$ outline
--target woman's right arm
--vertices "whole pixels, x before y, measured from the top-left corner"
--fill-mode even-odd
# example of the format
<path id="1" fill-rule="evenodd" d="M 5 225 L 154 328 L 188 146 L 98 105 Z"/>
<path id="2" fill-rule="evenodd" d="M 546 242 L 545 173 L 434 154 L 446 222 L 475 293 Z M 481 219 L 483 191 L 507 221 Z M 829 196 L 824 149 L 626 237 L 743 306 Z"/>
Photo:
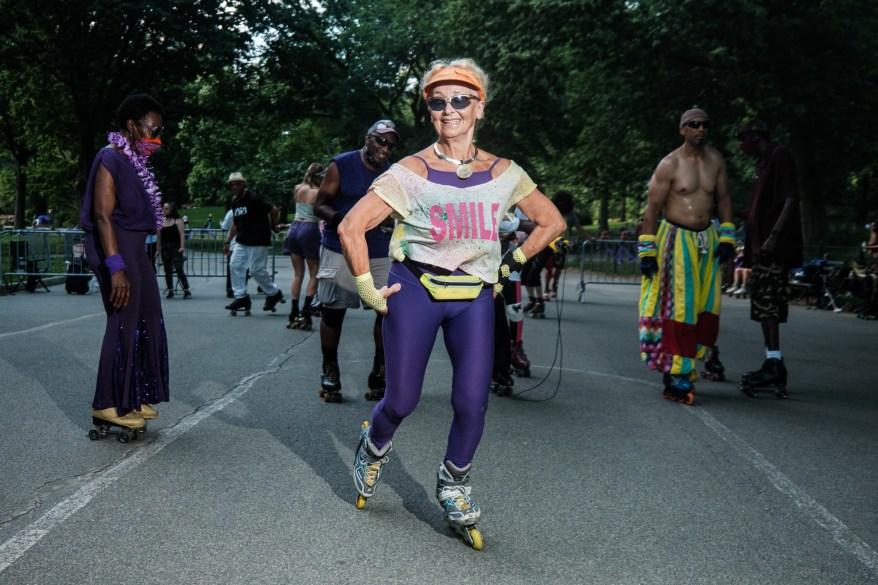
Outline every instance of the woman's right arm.
<path id="1" fill-rule="evenodd" d="M 97 173 L 94 190 L 94 209 L 96 228 L 104 251 L 107 258 L 119 254 L 119 250 L 114 227 L 112 221 L 112 215 L 116 207 L 117 202 L 115 184 L 112 176 L 105 166 L 101 165 Z M 111 288 L 109 300 L 117 310 L 126 306 L 130 299 L 130 283 L 125 270 L 119 270 L 111 275 Z"/>

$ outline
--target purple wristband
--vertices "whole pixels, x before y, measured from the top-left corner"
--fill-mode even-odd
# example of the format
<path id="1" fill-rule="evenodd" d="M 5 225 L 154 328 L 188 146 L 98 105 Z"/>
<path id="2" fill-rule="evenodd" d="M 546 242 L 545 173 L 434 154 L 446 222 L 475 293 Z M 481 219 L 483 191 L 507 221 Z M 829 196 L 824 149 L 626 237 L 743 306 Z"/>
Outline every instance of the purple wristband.
<path id="1" fill-rule="evenodd" d="M 126 270 L 127 268 L 120 254 L 116 254 L 106 258 L 104 262 L 108 269 L 111 275 L 121 270 Z"/>

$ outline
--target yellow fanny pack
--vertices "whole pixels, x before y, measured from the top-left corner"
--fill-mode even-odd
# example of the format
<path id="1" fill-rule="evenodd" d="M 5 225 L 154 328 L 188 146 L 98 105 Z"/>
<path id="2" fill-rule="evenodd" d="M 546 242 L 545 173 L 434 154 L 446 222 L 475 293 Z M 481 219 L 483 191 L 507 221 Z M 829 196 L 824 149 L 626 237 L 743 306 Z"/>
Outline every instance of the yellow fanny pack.
<path id="1" fill-rule="evenodd" d="M 436 275 L 423 272 L 415 263 L 406 257 L 403 262 L 406 266 L 426 289 L 433 299 L 444 301 L 471 300 L 477 298 L 483 288 L 483 282 L 479 277 L 466 275 Z"/>

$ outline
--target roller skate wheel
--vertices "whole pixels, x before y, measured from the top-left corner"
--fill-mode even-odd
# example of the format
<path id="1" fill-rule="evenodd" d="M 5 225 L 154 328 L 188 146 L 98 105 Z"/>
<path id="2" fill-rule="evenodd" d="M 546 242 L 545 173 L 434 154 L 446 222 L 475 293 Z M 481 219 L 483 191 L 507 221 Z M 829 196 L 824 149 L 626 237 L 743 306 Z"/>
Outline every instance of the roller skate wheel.
<path id="1" fill-rule="evenodd" d="M 366 393 L 365 391 L 364 398 L 367 400 L 372 400 L 373 396 L 372 392 L 371 391 L 367 391 Z"/>
<path id="2" fill-rule="evenodd" d="M 96 440 L 100 438 L 100 434 L 97 430 L 93 429 L 88 432 L 88 438 L 92 440 Z"/>
<path id="3" fill-rule="evenodd" d="M 359 495 L 356 502 L 356 508 L 358 509 L 362 509 L 365 507 L 367 500 L 368 499 L 361 495 Z"/>
<path id="4" fill-rule="evenodd" d="M 681 403 L 688 405 L 693 405 L 695 401 L 693 393 L 689 393 L 682 397 L 681 398 Z"/>
<path id="5" fill-rule="evenodd" d="M 474 527 L 468 527 L 464 529 L 465 533 L 465 537 L 474 550 L 482 550 L 483 546 L 482 538 L 480 532 Z"/>

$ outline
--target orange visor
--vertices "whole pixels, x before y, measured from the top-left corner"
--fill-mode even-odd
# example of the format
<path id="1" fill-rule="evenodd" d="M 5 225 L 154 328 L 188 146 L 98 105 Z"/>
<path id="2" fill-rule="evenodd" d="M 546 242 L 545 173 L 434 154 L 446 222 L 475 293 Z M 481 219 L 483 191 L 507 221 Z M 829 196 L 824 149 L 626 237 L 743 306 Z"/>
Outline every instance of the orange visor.
<path id="1" fill-rule="evenodd" d="M 441 69 L 436 73 L 432 77 L 424 90 L 424 95 L 425 99 L 429 99 L 429 89 L 442 82 L 455 82 L 464 83 L 472 86 L 478 90 L 480 101 L 484 101 L 485 97 L 484 89 L 478 79 L 470 72 L 464 69 L 457 67 L 446 67 Z"/>

